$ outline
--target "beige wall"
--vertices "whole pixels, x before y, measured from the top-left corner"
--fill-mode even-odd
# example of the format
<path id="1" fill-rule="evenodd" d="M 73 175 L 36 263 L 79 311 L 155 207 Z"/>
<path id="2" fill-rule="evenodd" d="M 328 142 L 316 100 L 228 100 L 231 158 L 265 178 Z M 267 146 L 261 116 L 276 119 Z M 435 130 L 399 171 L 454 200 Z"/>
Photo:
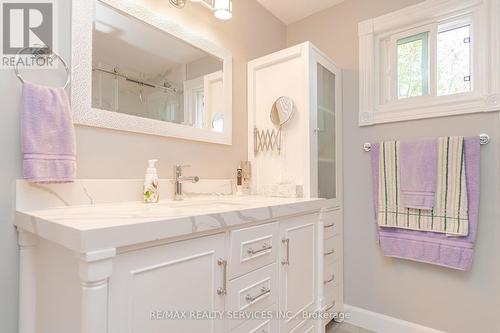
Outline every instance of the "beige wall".
<path id="1" fill-rule="evenodd" d="M 206 178 L 227 178 L 235 176 L 235 170 L 239 161 L 246 158 L 246 65 L 249 60 L 284 48 L 286 41 L 286 27 L 254 1 L 244 0 L 234 2 L 234 18 L 227 22 L 216 20 L 210 12 L 202 7 L 188 2 L 185 9 L 179 10 L 170 6 L 167 0 L 144 0 L 144 3 L 154 9 L 158 14 L 173 17 L 192 29 L 219 43 L 233 52 L 233 133 L 233 147 L 201 143 L 87 127 L 77 127 L 78 169 L 78 178 L 142 178 L 146 167 L 146 160 L 153 157 L 160 159 L 159 172 L 161 177 L 170 177 L 172 163 L 192 164 L 193 168 L 188 172 Z M 21 87 L 12 70 L 0 70 L 0 151 L 2 155 L 0 159 L 0 239 L 0 333 L 17 333 L 18 255 L 16 234 L 13 225 L 15 208 L 14 180 L 21 177 L 21 157 L 19 143 L 18 118 Z M 70 20 L 71 0 L 57 0 L 60 23 L 59 38 L 60 52 L 66 59 L 70 59 Z M 37 82 L 48 82 L 55 74 L 36 71 Z"/>
<path id="2" fill-rule="evenodd" d="M 478 114 L 380 125 L 361 128 L 357 126 L 358 108 L 358 55 L 357 22 L 419 2 L 418 0 L 348 0 L 341 4 L 289 26 L 287 33 L 287 45 L 293 45 L 308 39 L 334 59 L 340 68 L 344 69 L 343 96 L 344 169 L 345 245 L 345 303 L 452 333 L 488 332 L 500 332 L 500 264 L 499 181 L 499 134 L 500 122 L 498 113 Z M 375 142 L 383 140 L 449 135 L 476 135 L 483 132 L 490 133 L 493 142 L 482 148 L 482 170 L 480 220 L 474 264 L 471 272 L 460 272 L 434 266 L 407 261 L 384 258 L 376 243 L 371 202 L 369 155 L 361 150 L 363 142 Z"/>

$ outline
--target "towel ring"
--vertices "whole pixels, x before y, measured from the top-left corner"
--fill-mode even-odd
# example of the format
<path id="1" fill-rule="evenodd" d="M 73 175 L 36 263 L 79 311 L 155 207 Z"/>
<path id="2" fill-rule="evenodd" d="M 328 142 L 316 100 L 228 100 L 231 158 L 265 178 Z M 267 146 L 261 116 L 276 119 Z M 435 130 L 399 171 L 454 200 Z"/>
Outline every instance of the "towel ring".
<path id="1" fill-rule="evenodd" d="M 66 72 L 67 78 L 65 83 L 62 88 L 65 89 L 71 81 L 71 73 L 69 68 L 67 64 L 63 58 L 59 54 L 52 50 L 52 55 L 46 54 L 47 47 L 32 47 L 28 46 L 21 49 L 16 53 L 16 59 L 20 55 L 25 51 L 29 49 L 34 49 L 31 54 L 36 58 L 44 56 L 55 58 L 60 60 L 64 67 Z M 24 84 L 25 80 L 20 73 L 17 60 L 14 66 L 14 71 L 18 79 Z"/>

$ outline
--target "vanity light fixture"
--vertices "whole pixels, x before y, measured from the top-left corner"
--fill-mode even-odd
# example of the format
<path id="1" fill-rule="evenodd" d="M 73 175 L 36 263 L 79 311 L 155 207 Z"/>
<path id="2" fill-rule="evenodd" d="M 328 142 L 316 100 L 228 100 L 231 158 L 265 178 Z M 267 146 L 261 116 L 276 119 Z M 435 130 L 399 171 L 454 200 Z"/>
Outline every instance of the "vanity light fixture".
<path id="1" fill-rule="evenodd" d="M 227 20 L 231 18 L 232 16 L 232 0 L 214 0 L 214 15 L 219 19 L 223 20 Z"/>
<path id="2" fill-rule="evenodd" d="M 223 20 L 228 20 L 232 18 L 232 0 L 191 0 L 192 2 L 199 3 L 203 5 L 213 11 L 216 18 Z M 183 8 L 186 4 L 187 0 L 169 0 L 172 5 L 177 8 Z"/>
<path id="3" fill-rule="evenodd" d="M 177 8 L 183 8 L 185 5 L 186 4 L 186 0 L 169 0 L 172 5 Z"/>

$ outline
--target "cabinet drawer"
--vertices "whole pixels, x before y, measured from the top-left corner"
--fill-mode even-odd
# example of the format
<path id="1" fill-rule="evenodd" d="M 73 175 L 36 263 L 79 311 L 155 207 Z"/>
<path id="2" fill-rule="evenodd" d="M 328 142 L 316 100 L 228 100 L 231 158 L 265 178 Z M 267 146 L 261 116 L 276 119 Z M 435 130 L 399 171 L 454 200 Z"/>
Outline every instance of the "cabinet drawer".
<path id="1" fill-rule="evenodd" d="M 330 238 L 341 233 L 342 221 L 342 213 L 339 207 L 336 209 L 322 211 L 321 215 L 321 219 L 323 223 L 324 231 L 324 239 Z"/>
<path id="2" fill-rule="evenodd" d="M 325 263 L 327 262 L 331 262 L 342 259 L 342 248 L 341 235 L 337 235 L 337 236 L 326 239 L 325 238 L 324 245 L 324 249 L 323 256 L 324 254 Z"/>
<path id="3" fill-rule="evenodd" d="M 324 296 L 322 304 L 323 306 L 322 308 L 325 312 L 327 308 L 331 308 L 326 312 L 336 312 L 340 311 L 343 302 L 342 297 L 342 290 L 343 286 L 342 279 L 342 263 L 339 261 L 334 261 L 336 262 L 325 263 L 325 274 L 323 282 L 323 292 Z"/>
<path id="4" fill-rule="evenodd" d="M 337 318 L 336 314 L 341 311 L 342 311 L 342 308 L 340 300 L 338 300 L 336 296 L 332 298 L 334 299 L 326 299 L 324 300 L 324 304 L 322 307 L 322 311 L 328 314 L 328 316 L 325 315 L 323 321 L 323 325 L 325 325 L 333 319 Z"/>
<path id="5" fill-rule="evenodd" d="M 335 318 L 337 313 L 343 310 L 343 302 L 342 297 L 341 286 L 332 285 L 327 287 L 324 292 L 326 292 L 325 297 L 323 300 L 321 310 L 326 313 L 323 318 L 325 319 L 324 324 Z"/>
<path id="6" fill-rule="evenodd" d="M 239 326 L 230 331 L 230 333 L 278 333 L 278 321 L 274 319 L 250 319 Z M 266 310 L 274 313 L 276 310 L 275 306 L 271 308 Z"/>
<path id="7" fill-rule="evenodd" d="M 226 303 L 227 310 L 231 312 L 249 312 L 262 311 L 274 304 L 277 304 L 278 289 L 277 278 L 277 265 L 274 263 L 265 267 L 233 280 L 229 282 Z M 231 329 L 244 322 L 244 319 L 228 319 L 227 328 Z"/>
<path id="8" fill-rule="evenodd" d="M 290 333 L 314 333 L 315 331 L 315 321 L 313 320 L 305 320 L 305 321 L 301 323 L 296 327 L 292 330 L 291 329 Z"/>
<path id="9" fill-rule="evenodd" d="M 337 284 L 341 277 L 342 272 L 341 267 L 341 262 L 339 261 L 327 260 L 325 258 L 324 265 L 324 271 L 323 282 L 326 286 L 327 283 L 332 283 Z"/>
<path id="10" fill-rule="evenodd" d="M 267 319 L 269 320 L 250 320 L 238 327 L 234 329 L 231 333 L 267 333 L 276 332 L 278 331 L 272 330 L 271 324 L 271 319 Z"/>
<path id="11" fill-rule="evenodd" d="M 270 223 L 264 225 L 233 231 L 230 238 L 230 254 L 231 258 L 229 267 L 230 271 L 230 279 L 235 278 L 276 261 L 279 248 L 279 227 L 278 223 Z"/>
<path id="12" fill-rule="evenodd" d="M 329 282 L 324 284 L 324 305 L 328 307 L 330 305 L 335 304 L 335 306 L 338 302 L 337 297 L 338 299 L 339 289 L 343 286 L 339 285 L 336 281 L 331 281 Z"/>

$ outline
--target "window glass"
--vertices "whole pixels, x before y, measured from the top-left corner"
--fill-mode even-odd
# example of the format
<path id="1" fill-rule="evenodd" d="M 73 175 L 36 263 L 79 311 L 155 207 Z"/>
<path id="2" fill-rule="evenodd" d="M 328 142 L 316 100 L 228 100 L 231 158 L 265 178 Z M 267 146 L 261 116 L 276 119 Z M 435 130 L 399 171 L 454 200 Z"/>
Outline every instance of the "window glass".
<path id="1" fill-rule="evenodd" d="M 437 35 L 437 95 L 440 96 L 468 92 L 471 90 L 470 58 L 471 51 L 470 50 L 470 25 L 460 27 L 441 31 Z"/>
<path id="2" fill-rule="evenodd" d="M 428 87 L 429 49 L 428 45 L 429 33 L 425 32 L 420 34 L 397 40 L 397 91 L 399 99 L 420 96 L 428 94 Z"/>

